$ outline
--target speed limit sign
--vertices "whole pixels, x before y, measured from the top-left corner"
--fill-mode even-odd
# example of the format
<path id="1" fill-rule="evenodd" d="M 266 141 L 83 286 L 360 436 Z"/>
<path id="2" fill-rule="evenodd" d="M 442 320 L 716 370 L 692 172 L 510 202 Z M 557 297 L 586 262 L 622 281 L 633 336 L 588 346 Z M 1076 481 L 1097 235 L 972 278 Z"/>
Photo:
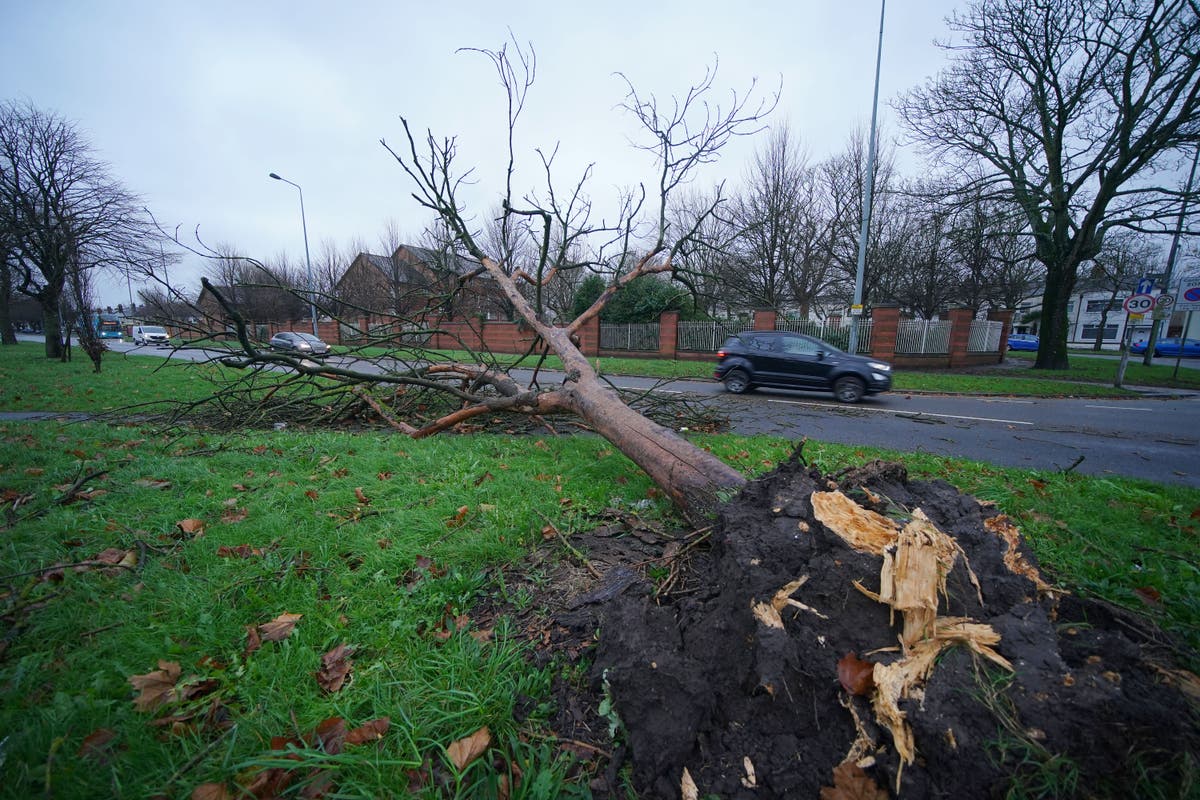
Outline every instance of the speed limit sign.
<path id="1" fill-rule="evenodd" d="M 1124 301 L 1123 307 L 1129 314 L 1144 314 L 1153 311 L 1156 301 L 1152 295 L 1146 294 L 1136 294 L 1129 297 Z"/>
<path id="2" fill-rule="evenodd" d="M 1171 294 L 1164 293 L 1159 295 L 1156 299 L 1155 310 L 1160 311 L 1165 311 L 1170 309 L 1175 303 L 1175 297 Z"/>

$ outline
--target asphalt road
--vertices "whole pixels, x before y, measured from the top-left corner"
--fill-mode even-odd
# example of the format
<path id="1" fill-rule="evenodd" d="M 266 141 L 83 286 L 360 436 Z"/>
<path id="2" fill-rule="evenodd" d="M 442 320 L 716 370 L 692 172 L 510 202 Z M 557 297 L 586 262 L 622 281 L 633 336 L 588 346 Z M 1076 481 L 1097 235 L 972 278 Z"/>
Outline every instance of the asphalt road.
<path id="1" fill-rule="evenodd" d="M 1111 474 L 1200 488 L 1200 394 L 1150 391 L 1137 398 L 1116 400 L 999 398 L 891 393 L 868 397 L 856 405 L 843 405 L 824 394 L 761 389 L 739 396 L 728 394 L 714 381 L 681 380 L 661 384 L 646 378 L 618 377 L 613 379 L 616 386 L 699 396 L 717 405 L 730 419 L 733 432 L 746 435 L 765 434 L 885 448 L 966 458 L 1001 465 L 1054 471 L 1069 468 L 1090 475 Z M 111 346 L 117 352 L 167 356 L 172 350 L 138 347 L 125 342 Z M 561 374 L 541 373 L 543 386 L 561 382 Z M 208 357 L 200 351 L 177 351 L 172 357 Z"/>

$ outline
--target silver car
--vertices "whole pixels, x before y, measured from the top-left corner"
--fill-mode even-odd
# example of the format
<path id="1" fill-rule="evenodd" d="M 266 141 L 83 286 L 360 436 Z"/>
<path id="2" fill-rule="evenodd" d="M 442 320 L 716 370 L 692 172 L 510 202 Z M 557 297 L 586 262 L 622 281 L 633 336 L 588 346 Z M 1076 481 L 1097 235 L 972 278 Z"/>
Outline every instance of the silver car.
<path id="1" fill-rule="evenodd" d="M 269 341 L 269 345 L 272 350 L 299 355 L 321 358 L 329 354 L 330 349 L 327 344 L 312 334 L 292 331 L 285 331 L 275 334 Z"/>

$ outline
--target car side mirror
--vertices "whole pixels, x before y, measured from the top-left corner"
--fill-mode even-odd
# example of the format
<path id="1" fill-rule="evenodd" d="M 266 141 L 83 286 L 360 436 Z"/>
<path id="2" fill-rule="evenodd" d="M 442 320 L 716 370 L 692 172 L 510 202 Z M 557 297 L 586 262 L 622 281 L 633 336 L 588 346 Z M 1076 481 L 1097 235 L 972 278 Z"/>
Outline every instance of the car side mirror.
<path id="1" fill-rule="evenodd" d="M 823 361 L 826 356 L 826 351 L 822 350 L 818 350 L 816 354 L 817 361 Z"/>

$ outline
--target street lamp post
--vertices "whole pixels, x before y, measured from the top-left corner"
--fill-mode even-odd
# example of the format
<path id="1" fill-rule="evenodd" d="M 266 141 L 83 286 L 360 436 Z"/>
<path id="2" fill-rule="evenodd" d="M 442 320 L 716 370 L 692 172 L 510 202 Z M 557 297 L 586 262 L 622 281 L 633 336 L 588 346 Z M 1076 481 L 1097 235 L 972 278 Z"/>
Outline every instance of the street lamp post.
<path id="1" fill-rule="evenodd" d="M 886 0 L 881 0 L 880 22 L 871 119 L 870 126 L 860 233 L 859 238 L 853 301 L 851 308 L 852 323 L 849 333 L 848 351 L 853 354 L 857 352 L 859 326 L 863 309 L 863 285 L 872 206 L 872 198 L 874 179 L 874 164 L 876 149 L 876 132 L 877 112 Z"/>
<path id="2" fill-rule="evenodd" d="M 311 262 L 307 234 L 306 216 L 305 214 L 302 188 L 297 184 L 271 171 L 269 177 L 291 185 L 297 189 L 299 193 L 306 262 L 306 292 L 308 296 L 308 301 L 313 335 L 318 336 L 317 318 L 313 298 L 313 282 Z"/>

